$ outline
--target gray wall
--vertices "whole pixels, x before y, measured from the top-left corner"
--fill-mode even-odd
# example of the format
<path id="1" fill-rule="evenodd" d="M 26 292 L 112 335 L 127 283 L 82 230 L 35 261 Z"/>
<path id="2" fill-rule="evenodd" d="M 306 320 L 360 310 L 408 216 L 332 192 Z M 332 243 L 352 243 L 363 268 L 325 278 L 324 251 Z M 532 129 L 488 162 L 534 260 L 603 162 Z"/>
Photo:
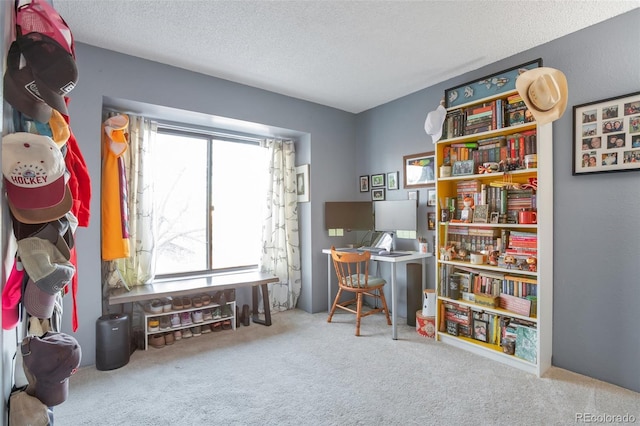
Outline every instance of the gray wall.
<path id="1" fill-rule="evenodd" d="M 572 106 L 640 91 L 640 9 L 626 14 L 413 94 L 359 115 L 356 133 L 358 155 L 357 174 L 379 173 L 401 169 L 403 155 L 435 150 L 422 126 L 427 113 L 436 107 L 445 90 L 538 58 L 543 58 L 543 65 L 561 69 L 567 76 L 569 88 L 568 107 L 563 117 L 553 124 L 554 186 L 554 280 L 553 365 L 619 385 L 640 392 L 640 336 L 637 317 L 640 298 L 638 267 L 640 260 L 640 227 L 637 222 L 640 209 L 640 173 L 634 172 L 572 176 Z M 406 198 L 406 190 L 387 192 L 388 196 L 399 199 Z M 427 190 L 420 190 L 420 201 L 425 199 Z M 427 226 L 422 222 L 423 234 Z"/>
<path id="2" fill-rule="evenodd" d="M 640 303 L 640 287 L 632 270 L 638 260 L 640 230 L 631 213 L 639 211 L 638 172 L 571 177 L 571 106 L 636 91 L 640 88 L 638 48 L 640 11 L 636 10 L 620 17 L 400 99 L 356 116 L 345 112 L 78 43 L 77 58 L 80 75 L 78 86 L 71 93 L 70 113 L 72 129 L 80 145 L 92 177 L 91 226 L 77 230 L 79 292 L 78 299 L 79 328 L 75 336 L 83 347 L 83 365 L 95 364 L 95 321 L 101 314 L 100 269 L 100 136 L 103 97 L 153 104 L 262 124 L 303 135 L 299 147 L 300 163 L 311 163 L 311 203 L 300 204 L 300 215 L 303 267 L 303 288 L 299 307 L 309 312 L 319 312 L 327 309 L 327 261 L 321 250 L 331 245 L 355 241 L 354 235 L 332 240 L 325 235 L 323 213 L 324 201 L 367 200 L 371 193 L 359 194 L 357 177 L 361 175 L 402 170 L 402 155 L 434 150 L 422 127 L 426 113 L 436 107 L 445 89 L 539 57 L 548 65 L 564 70 L 569 82 L 570 94 L 568 111 L 554 126 L 555 222 L 554 365 L 640 391 L 637 361 L 640 357 L 640 335 L 635 328 L 637 307 Z M 66 297 L 63 330 L 71 332 L 71 297 Z M 402 284 L 399 290 L 399 315 L 406 315 Z M 388 199 L 405 199 L 406 190 L 388 192 Z M 421 191 L 420 198 L 424 206 L 426 191 Z M 422 220 L 420 224 L 425 234 L 426 223 Z M 401 239 L 399 248 L 408 248 Z M 421 207 L 422 219 L 427 207 Z"/>
<path id="3" fill-rule="evenodd" d="M 76 49 L 79 80 L 77 87 L 70 94 L 70 107 L 71 127 L 84 155 L 92 180 L 92 194 L 90 227 L 78 229 L 76 235 L 79 285 L 78 300 L 79 329 L 75 335 L 83 349 L 82 365 L 95 364 L 95 322 L 101 313 L 100 258 L 100 147 L 101 115 L 104 99 L 111 103 L 123 100 L 156 105 L 261 124 L 275 130 L 266 133 L 299 135 L 298 153 L 299 163 L 313 163 L 310 169 L 311 203 L 299 204 L 303 268 L 302 282 L 303 288 L 298 307 L 310 312 L 316 312 L 326 309 L 326 260 L 320 251 L 330 243 L 323 235 L 323 200 L 329 198 L 332 189 L 351 179 L 355 156 L 353 148 L 355 119 L 352 114 L 172 67 L 78 43 Z M 66 297 L 65 302 L 64 330 L 71 331 L 71 297 Z M 326 173 L 328 163 L 334 166 L 331 173 Z"/>

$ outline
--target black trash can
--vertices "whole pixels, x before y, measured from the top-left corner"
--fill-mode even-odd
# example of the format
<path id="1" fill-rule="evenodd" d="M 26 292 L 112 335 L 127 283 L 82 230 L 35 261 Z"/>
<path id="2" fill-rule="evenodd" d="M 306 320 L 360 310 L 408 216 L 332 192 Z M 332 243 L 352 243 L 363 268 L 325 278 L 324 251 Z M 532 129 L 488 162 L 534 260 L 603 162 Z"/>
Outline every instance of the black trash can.
<path id="1" fill-rule="evenodd" d="M 101 316 L 96 322 L 96 368 L 101 371 L 117 369 L 127 364 L 130 359 L 130 320 L 128 314 L 110 314 Z"/>

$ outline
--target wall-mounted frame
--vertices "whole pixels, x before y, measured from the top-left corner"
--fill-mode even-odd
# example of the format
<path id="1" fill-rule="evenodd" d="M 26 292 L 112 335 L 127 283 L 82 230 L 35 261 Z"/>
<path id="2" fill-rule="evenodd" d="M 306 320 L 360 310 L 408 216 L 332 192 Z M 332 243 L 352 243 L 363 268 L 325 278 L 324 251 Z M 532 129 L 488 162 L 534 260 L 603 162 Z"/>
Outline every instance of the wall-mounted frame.
<path id="1" fill-rule="evenodd" d="M 615 172 L 640 170 L 640 91 L 631 94 L 610 98 L 599 101 L 573 106 L 573 175 L 607 172 Z"/>
<path id="2" fill-rule="evenodd" d="M 305 164 L 296 167 L 296 184 L 297 198 L 297 202 L 310 202 L 309 187 L 309 164 Z"/>
<path id="3" fill-rule="evenodd" d="M 369 190 L 369 175 L 359 176 L 360 192 L 368 192 Z"/>
<path id="4" fill-rule="evenodd" d="M 404 169 L 404 188 L 415 188 L 431 186 L 435 184 L 435 152 L 426 152 L 424 153 L 409 155 L 403 157 Z"/>
<path id="5" fill-rule="evenodd" d="M 430 230 L 435 230 L 435 226 L 436 218 L 435 212 L 427 212 L 427 225 L 428 225 L 427 229 Z"/>
<path id="6" fill-rule="evenodd" d="M 380 187 L 384 188 L 385 186 L 385 174 L 381 173 L 382 174 L 375 174 L 371 175 L 371 188 L 375 188 Z"/>
<path id="7" fill-rule="evenodd" d="M 411 190 L 413 191 L 408 191 L 407 198 L 410 200 L 414 200 L 418 201 L 419 197 L 418 194 L 419 194 L 417 190 Z"/>
<path id="8" fill-rule="evenodd" d="M 384 201 L 385 199 L 385 189 L 383 188 L 377 188 L 371 190 L 372 197 L 372 201 Z"/>
<path id="9" fill-rule="evenodd" d="M 428 189 L 427 192 L 427 206 L 436 206 L 436 190 L 434 189 Z"/>
<path id="10" fill-rule="evenodd" d="M 386 176 L 387 184 L 387 190 L 395 190 L 399 189 L 398 178 L 398 173 L 397 171 L 395 172 L 391 172 L 387 173 L 387 178 Z"/>
<path id="11" fill-rule="evenodd" d="M 509 69 L 479 79 L 456 87 L 445 90 L 445 107 L 449 108 L 458 106 L 491 96 L 510 91 L 515 90 L 515 82 L 518 75 L 527 70 L 537 68 L 542 66 L 542 59 L 540 58 L 533 61 L 525 63 Z"/>
<path id="12" fill-rule="evenodd" d="M 460 176 L 474 174 L 475 165 L 474 164 L 474 160 L 464 160 L 462 161 L 455 161 L 452 167 L 452 176 Z"/>

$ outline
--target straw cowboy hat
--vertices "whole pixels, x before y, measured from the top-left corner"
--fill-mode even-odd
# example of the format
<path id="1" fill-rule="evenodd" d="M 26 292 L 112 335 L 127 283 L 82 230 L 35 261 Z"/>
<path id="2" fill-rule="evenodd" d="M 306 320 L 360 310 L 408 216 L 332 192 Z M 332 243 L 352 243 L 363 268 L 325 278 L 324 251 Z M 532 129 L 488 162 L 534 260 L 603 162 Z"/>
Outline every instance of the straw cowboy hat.
<path id="1" fill-rule="evenodd" d="M 566 77 L 562 72 L 556 69 L 547 67 L 539 67 L 527 71 L 517 77 L 516 82 L 516 88 L 523 100 L 535 119 L 540 124 L 545 124 L 556 120 L 562 116 L 566 108 L 567 103 L 568 89 Z"/>

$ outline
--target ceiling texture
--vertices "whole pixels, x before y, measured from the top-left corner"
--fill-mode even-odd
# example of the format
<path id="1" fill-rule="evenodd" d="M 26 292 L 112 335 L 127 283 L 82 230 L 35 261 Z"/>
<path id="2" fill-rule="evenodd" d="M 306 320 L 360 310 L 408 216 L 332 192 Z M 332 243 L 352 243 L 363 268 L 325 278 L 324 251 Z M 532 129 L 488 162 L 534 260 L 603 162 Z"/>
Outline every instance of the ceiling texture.
<path id="1" fill-rule="evenodd" d="M 596 1 L 567 0 L 555 1 L 514 0 L 434 1 L 266 1 L 176 0 L 49 0 L 72 29 L 75 41 L 131 55 L 355 113 L 364 111 L 547 42 L 639 7 L 640 0 Z"/>

